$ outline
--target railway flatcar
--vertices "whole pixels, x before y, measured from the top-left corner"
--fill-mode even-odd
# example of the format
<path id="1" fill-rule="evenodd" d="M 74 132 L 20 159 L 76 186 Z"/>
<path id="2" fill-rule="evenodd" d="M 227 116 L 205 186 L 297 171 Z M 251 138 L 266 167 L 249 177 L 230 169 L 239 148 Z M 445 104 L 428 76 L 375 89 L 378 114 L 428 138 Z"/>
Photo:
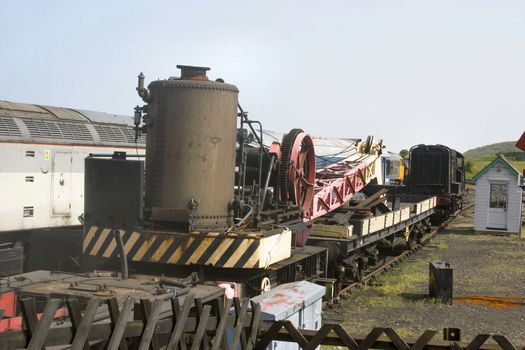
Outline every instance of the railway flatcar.
<path id="1" fill-rule="evenodd" d="M 233 287 L 238 295 L 252 295 L 261 293 L 276 285 L 299 280 L 326 281 L 335 276 L 341 281 L 357 278 L 374 256 L 378 244 L 401 233 L 411 242 L 428 226 L 429 217 L 434 214 L 435 196 L 410 198 L 395 205 L 387 203 L 386 189 L 366 190 L 369 184 L 381 185 L 381 157 L 383 143 L 372 138 L 339 140 L 315 138 L 300 129 L 293 129 L 281 137 L 264 130 L 260 121 L 251 120 L 238 103 L 238 88 L 221 80 L 208 80 L 206 67 L 179 66 L 182 75 L 152 82 L 145 88 L 143 73 L 138 76 L 137 91 L 146 105 L 136 109 L 136 129 L 147 134 L 145 163 L 118 153 L 92 156 L 86 159 L 83 253 L 85 270 L 117 270 L 134 275 L 160 275 L 181 277 L 195 271 L 202 280 Z"/>
<path id="2" fill-rule="evenodd" d="M 412 147 L 410 150 L 409 161 L 410 165 L 409 174 L 407 178 L 407 188 L 409 194 L 424 195 L 433 195 L 437 196 L 437 206 L 443 216 L 447 216 L 452 214 L 462 208 L 465 187 L 464 158 L 462 154 L 444 145 L 425 145 L 421 144 Z"/>
<path id="3" fill-rule="evenodd" d="M 24 255 L 27 270 L 33 267 L 53 269 L 74 269 L 79 252 L 73 253 L 70 248 L 81 240 L 81 223 L 78 218 L 83 213 L 84 197 L 84 160 L 89 154 L 121 151 L 144 156 L 145 139 L 140 136 L 136 141 L 131 117 L 83 110 L 0 101 L 0 153 L 2 157 L 0 164 L 0 245 L 5 249 L 0 252 L 2 273 L 20 273 Z M 33 254 L 29 249 L 30 245 L 39 251 L 45 250 L 46 254 Z"/>

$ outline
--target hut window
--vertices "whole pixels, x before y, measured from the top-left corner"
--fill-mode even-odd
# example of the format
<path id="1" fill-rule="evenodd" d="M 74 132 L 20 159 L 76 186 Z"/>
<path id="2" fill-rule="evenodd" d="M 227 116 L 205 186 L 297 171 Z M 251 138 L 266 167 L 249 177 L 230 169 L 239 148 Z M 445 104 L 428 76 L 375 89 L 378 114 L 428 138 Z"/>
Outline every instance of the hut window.
<path id="1" fill-rule="evenodd" d="M 501 184 L 491 183 L 490 186 L 490 208 L 508 209 L 507 208 L 507 184 Z"/>

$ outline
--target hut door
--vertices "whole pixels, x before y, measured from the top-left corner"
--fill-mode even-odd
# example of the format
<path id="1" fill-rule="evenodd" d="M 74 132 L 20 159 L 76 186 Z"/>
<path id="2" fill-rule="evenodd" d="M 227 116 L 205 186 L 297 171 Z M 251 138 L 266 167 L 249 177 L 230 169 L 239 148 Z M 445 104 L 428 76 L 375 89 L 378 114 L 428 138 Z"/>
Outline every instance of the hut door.
<path id="1" fill-rule="evenodd" d="M 487 229 L 498 229 L 505 230 L 507 229 L 508 203 L 508 184 L 500 182 L 490 182 L 489 207 L 487 215 Z"/>

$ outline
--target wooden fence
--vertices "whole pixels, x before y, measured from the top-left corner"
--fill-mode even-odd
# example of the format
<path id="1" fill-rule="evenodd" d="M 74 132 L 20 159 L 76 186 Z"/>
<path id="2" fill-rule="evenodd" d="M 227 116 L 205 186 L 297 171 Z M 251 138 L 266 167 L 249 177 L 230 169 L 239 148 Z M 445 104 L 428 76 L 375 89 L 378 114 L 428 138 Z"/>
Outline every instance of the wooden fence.
<path id="1" fill-rule="evenodd" d="M 319 330 L 299 330 L 289 321 L 262 322 L 260 305 L 245 299 L 241 302 L 238 298 L 224 302 L 222 297 L 204 303 L 189 293 L 180 305 L 178 298 L 161 297 L 151 300 L 146 299 L 136 300 L 128 298 L 119 304 L 115 298 L 104 300 L 94 298 L 83 304 L 75 299 L 49 299 L 40 315 L 36 313 L 35 299 L 21 299 L 21 309 L 24 325 L 23 330 L 0 332 L 0 349 L 43 349 L 52 345 L 58 349 L 73 349 L 77 350 L 100 349 L 120 350 L 135 349 L 143 350 L 152 349 L 204 349 L 208 350 L 227 349 L 266 349 L 273 340 L 295 342 L 303 349 L 315 349 L 320 345 L 331 345 L 356 350 L 377 349 L 394 350 L 473 350 L 477 349 L 490 350 L 525 350 L 523 346 L 514 346 L 506 337 L 498 335 L 480 334 L 470 342 L 464 342 L 435 339 L 438 332 L 427 330 L 416 340 L 405 340 L 391 328 L 375 328 L 365 337 L 352 337 L 339 323 L 325 322 Z M 68 317 L 61 321 L 54 318 L 60 308 L 66 308 Z M 100 314 L 108 316 L 100 318 Z"/>

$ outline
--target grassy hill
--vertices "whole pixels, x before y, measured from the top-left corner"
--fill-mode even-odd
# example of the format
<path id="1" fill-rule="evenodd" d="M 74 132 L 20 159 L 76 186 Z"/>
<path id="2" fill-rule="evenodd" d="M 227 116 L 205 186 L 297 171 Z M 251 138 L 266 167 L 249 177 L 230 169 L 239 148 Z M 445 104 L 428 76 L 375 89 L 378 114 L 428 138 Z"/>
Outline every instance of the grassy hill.
<path id="1" fill-rule="evenodd" d="M 525 167 L 525 152 L 522 151 L 515 147 L 516 141 L 508 141 L 484 146 L 472 149 L 465 152 L 464 153 L 466 163 L 470 163 L 470 171 L 467 171 L 466 178 L 469 180 L 489 163 L 496 158 L 498 154 L 503 154 L 516 169 L 521 172 Z"/>
<path id="2" fill-rule="evenodd" d="M 497 143 L 475 148 L 467 151 L 462 154 L 466 157 L 475 157 L 486 156 L 494 154 L 506 153 L 521 152 L 515 145 L 517 141 L 507 141 L 505 142 Z"/>

